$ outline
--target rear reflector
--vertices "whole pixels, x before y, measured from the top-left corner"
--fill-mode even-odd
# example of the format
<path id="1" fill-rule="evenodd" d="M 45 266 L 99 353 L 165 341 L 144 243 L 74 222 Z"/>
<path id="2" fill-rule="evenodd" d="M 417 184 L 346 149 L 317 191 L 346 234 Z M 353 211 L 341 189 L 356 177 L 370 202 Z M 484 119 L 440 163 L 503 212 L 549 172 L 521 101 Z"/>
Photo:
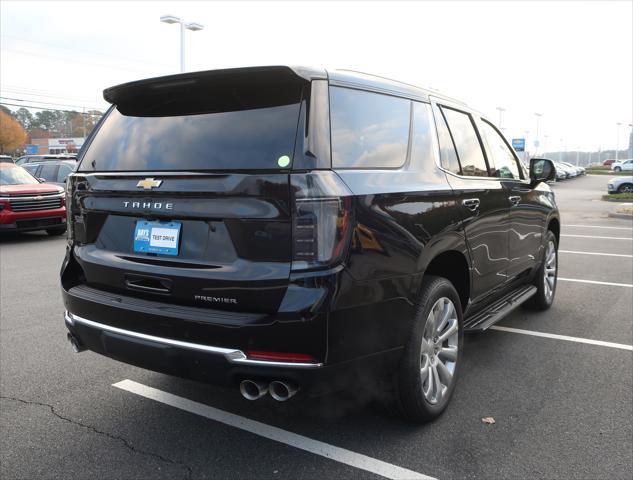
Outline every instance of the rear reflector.
<path id="1" fill-rule="evenodd" d="M 246 352 L 247 358 L 254 360 L 299 363 L 316 363 L 316 359 L 311 355 L 296 353 L 275 352 L 261 351 L 249 351 Z"/>

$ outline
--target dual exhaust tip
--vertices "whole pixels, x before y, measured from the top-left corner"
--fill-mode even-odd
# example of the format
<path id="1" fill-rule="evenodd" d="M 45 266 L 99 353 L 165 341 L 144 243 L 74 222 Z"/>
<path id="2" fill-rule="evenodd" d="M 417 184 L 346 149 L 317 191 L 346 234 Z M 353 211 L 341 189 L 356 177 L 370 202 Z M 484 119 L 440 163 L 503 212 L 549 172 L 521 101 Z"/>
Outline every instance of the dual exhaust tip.
<path id="1" fill-rule="evenodd" d="M 274 400 L 282 402 L 288 400 L 296 394 L 298 390 L 298 386 L 292 383 L 283 381 L 276 380 L 269 383 L 257 380 L 243 380 L 240 384 L 240 392 L 245 399 L 250 400 L 256 400 L 269 393 Z"/>

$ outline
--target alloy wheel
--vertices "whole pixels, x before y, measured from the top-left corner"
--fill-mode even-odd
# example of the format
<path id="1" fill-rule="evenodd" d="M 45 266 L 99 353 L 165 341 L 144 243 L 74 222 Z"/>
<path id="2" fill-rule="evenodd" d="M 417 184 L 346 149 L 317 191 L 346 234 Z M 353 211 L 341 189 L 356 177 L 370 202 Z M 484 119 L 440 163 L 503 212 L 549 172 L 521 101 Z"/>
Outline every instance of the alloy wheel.
<path id="1" fill-rule="evenodd" d="M 421 383 L 424 396 L 430 404 L 439 404 L 446 393 L 452 382 L 458 357 L 459 327 L 456 309 L 452 301 L 445 296 L 436 301 L 428 315 L 422 340 L 420 366 Z"/>
<path id="2" fill-rule="evenodd" d="M 544 279 L 543 277 L 545 298 L 550 302 L 554 294 L 556 283 L 557 267 L 556 248 L 554 242 L 550 240 L 547 247 L 545 258 Z"/>

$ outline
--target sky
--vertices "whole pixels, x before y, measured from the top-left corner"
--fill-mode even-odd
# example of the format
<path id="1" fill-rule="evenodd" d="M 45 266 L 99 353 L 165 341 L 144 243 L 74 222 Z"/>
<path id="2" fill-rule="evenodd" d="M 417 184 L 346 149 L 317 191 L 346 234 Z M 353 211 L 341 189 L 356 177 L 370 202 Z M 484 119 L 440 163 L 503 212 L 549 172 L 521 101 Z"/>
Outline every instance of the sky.
<path id="1" fill-rule="evenodd" d="M 137 79 L 179 72 L 179 27 L 159 22 L 160 15 L 171 14 L 205 25 L 203 31 L 185 32 L 186 71 L 257 65 L 302 65 L 359 70 L 433 89 L 462 100 L 499 124 L 499 107 L 503 108 L 501 126 L 508 137 L 526 137 L 533 146 L 539 113 L 540 151 L 614 149 L 618 139 L 621 150 L 626 148 L 633 117 L 633 1 L 557 1 L 332 2 L 284 1 L 182 2 L 0 1 L 0 94 L 2 103 L 37 105 L 47 102 L 51 108 L 107 108 L 101 94 L 105 87 Z"/>

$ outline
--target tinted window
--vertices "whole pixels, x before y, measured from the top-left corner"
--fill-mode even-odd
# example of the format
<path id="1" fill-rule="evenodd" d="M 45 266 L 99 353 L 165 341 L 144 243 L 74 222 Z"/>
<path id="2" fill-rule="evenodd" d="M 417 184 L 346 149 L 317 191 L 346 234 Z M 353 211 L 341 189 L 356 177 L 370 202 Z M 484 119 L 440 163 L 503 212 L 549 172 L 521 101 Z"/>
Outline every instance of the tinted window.
<path id="1" fill-rule="evenodd" d="M 410 117 L 410 100 L 345 88 L 331 87 L 330 93 L 332 152 L 332 160 L 334 168 L 398 168 L 406 162 Z"/>
<path id="2" fill-rule="evenodd" d="M 480 124 L 481 128 L 481 132 L 488 146 L 490 167 L 492 171 L 492 176 L 503 178 L 513 178 L 520 179 L 519 167 L 515 158 L 510 149 L 495 128 L 484 120 Z"/>
<path id="3" fill-rule="evenodd" d="M 57 178 L 56 182 L 61 183 L 63 183 L 66 179 L 69 174 L 72 173 L 73 169 L 69 166 L 65 164 L 59 165 L 59 169 L 57 174 Z"/>
<path id="4" fill-rule="evenodd" d="M 112 109 L 103 122 L 94 139 L 87 149 L 79 167 L 79 171 L 144 171 L 266 169 L 288 168 L 292 159 L 300 108 L 301 87 L 294 85 L 241 85 L 236 83 L 223 89 L 202 91 L 194 95 L 178 92 L 155 102 L 142 98 Z"/>
<path id="5" fill-rule="evenodd" d="M 411 158 L 416 165 L 420 162 L 433 162 L 433 145 L 431 137 L 430 120 L 431 111 L 430 105 L 423 103 L 413 102 L 413 111 L 412 144 Z"/>
<path id="6" fill-rule="evenodd" d="M 438 109 L 435 109 L 436 115 L 436 126 L 440 151 L 440 160 L 442 167 L 450 172 L 457 174 L 461 174 L 461 170 L 453 142 L 444 117 L 442 112 Z"/>
<path id="7" fill-rule="evenodd" d="M 43 178 L 47 181 L 55 182 L 57 178 L 57 172 L 58 166 L 54 164 L 43 164 L 39 174 L 39 178 Z"/>
<path id="8" fill-rule="evenodd" d="M 470 115 L 449 108 L 441 107 L 443 111 L 455 144 L 463 175 L 470 176 L 489 176 L 484 155 L 473 124 Z"/>
<path id="9" fill-rule="evenodd" d="M 24 168 L 32 174 L 35 175 L 38 168 L 38 165 L 34 164 L 26 164 L 22 167 Z"/>

